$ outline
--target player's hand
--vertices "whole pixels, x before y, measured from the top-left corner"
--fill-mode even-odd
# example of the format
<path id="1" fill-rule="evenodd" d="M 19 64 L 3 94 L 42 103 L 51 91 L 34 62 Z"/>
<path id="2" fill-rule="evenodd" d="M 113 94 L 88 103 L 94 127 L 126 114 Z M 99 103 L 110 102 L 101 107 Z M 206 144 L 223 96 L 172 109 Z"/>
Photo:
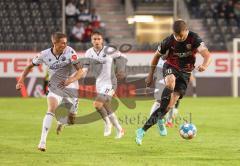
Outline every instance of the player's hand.
<path id="1" fill-rule="evenodd" d="M 149 74 L 146 79 L 145 81 L 146 85 L 146 87 L 150 87 L 152 83 L 153 79 L 153 75 L 151 74 Z"/>
<path id="2" fill-rule="evenodd" d="M 72 83 L 67 79 L 68 80 L 65 80 L 61 81 L 58 85 L 58 87 L 62 89 Z"/>
<path id="3" fill-rule="evenodd" d="M 20 80 L 19 80 L 16 85 L 16 90 L 20 90 L 24 85 L 24 82 Z"/>
<path id="4" fill-rule="evenodd" d="M 207 67 L 203 66 L 205 65 L 201 65 L 197 67 L 197 69 L 200 73 L 201 72 L 205 71 Z"/>
<path id="5" fill-rule="evenodd" d="M 115 74 L 117 75 L 116 76 L 118 80 L 124 80 L 126 76 L 124 72 L 119 72 Z"/>

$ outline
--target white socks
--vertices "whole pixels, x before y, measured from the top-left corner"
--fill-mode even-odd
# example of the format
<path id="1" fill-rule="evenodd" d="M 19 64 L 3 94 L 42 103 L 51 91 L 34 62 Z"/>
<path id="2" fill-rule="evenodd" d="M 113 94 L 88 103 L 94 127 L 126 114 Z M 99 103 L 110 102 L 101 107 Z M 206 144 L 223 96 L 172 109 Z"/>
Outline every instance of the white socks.
<path id="1" fill-rule="evenodd" d="M 105 126 L 107 126 L 111 125 L 111 122 L 108 116 L 107 116 L 103 118 Z"/>
<path id="2" fill-rule="evenodd" d="M 57 122 L 58 124 L 63 125 L 67 125 L 68 123 L 68 116 L 64 116 L 66 117 L 59 118 L 59 120 Z"/>
<path id="3" fill-rule="evenodd" d="M 42 143 L 46 143 L 46 139 L 47 139 L 48 132 L 51 126 L 53 117 L 56 115 L 50 112 L 47 112 L 43 120 L 42 131 L 41 138 L 40 142 Z"/>
<path id="4" fill-rule="evenodd" d="M 166 121 L 172 123 L 174 118 L 176 118 L 176 117 L 178 113 L 178 109 L 174 108 L 171 108 L 167 114 L 166 117 Z"/>
<path id="5" fill-rule="evenodd" d="M 153 105 L 152 106 L 150 113 L 150 117 L 154 111 L 155 112 L 160 106 L 160 103 L 156 101 L 155 101 Z"/>
<path id="6" fill-rule="evenodd" d="M 112 114 L 108 115 L 109 118 L 114 127 L 119 131 L 123 130 L 122 129 L 122 128 L 118 120 L 116 115 L 114 113 L 110 113 Z"/>
<path id="7" fill-rule="evenodd" d="M 104 108 L 98 109 L 96 107 L 96 109 L 99 113 L 104 121 L 105 126 L 111 125 L 111 122 L 108 116 L 108 114 L 105 108 L 103 107 Z"/>

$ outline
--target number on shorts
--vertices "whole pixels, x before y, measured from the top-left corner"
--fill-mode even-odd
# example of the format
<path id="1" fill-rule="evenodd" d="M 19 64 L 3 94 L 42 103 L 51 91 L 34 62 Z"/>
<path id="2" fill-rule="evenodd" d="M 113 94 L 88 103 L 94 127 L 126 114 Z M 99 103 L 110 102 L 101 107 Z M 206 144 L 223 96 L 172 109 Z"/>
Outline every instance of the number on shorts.
<path id="1" fill-rule="evenodd" d="M 106 89 L 105 92 L 105 94 L 109 94 L 108 93 L 110 90 L 111 89 Z"/>
<path id="2" fill-rule="evenodd" d="M 167 75 L 172 74 L 172 69 L 170 68 L 166 70 L 166 73 Z"/>

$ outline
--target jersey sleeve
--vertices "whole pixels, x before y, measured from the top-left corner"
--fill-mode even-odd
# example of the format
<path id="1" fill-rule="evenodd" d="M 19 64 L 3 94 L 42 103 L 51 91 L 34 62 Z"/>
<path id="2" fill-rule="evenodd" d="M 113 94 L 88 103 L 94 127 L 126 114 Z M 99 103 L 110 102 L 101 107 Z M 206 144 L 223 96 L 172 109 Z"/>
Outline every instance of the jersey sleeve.
<path id="1" fill-rule="evenodd" d="M 117 58 L 125 56 L 119 51 L 115 51 L 112 55 L 112 56 L 114 59 Z"/>
<path id="2" fill-rule="evenodd" d="M 122 54 L 121 55 L 114 59 L 115 64 L 116 68 L 116 72 L 126 72 L 126 68 L 127 62 L 128 61 L 126 57 L 126 55 Z"/>
<path id="3" fill-rule="evenodd" d="M 80 56 L 79 58 L 79 56 L 74 49 L 71 49 L 70 52 L 70 60 L 72 64 L 76 64 L 79 63 Z"/>
<path id="4" fill-rule="evenodd" d="M 193 46 L 196 50 L 197 49 L 198 52 L 200 52 L 208 48 L 206 46 L 205 44 L 201 38 L 200 38 L 198 34 L 194 34 L 194 42 Z"/>
<path id="5" fill-rule="evenodd" d="M 122 56 L 122 53 L 115 48 L 110 46 L 108 47 L 106 47 L 104 51 L 105 53 L 109 55 L 114 59 L 119 57 Z"/>
<path id="6" fill-rule="evenodd" d="M 37 66 L 43 63 L 44 63 L 43 58 L 44 56 L 42 52 L 40 53 L 35 57 L 32 59 L 32 64 L 35 66 Z"/>
<path id="7" fill-rule="evenodd" d="M 84 68 L 89 69 L 90 65 L 90 59 L 91 61 L 90 57 L 89 53 L 90 55 L 90 51 L 88 51 L 90 50 L 86 51 L 86 53 L 85 53 L 83 58 L 81 60 L 81 64 L 82 68 Z"/>
<path id="8" fill-rule="evenodd" d="M 164 55 L 167 53 L 168 48 L 167 47 L 167 43 L 166 39 L 162 41 L 158 47 L 157 50 L 159 53 L 159 54 Z"/>

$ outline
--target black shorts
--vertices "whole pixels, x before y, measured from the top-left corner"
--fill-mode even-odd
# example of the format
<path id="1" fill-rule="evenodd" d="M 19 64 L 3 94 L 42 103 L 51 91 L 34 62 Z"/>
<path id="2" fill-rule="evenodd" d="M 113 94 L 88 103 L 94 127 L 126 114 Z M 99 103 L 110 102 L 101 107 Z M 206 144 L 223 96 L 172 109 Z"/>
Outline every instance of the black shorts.
<path id="1" fill-rule="evenodd" d="M 179 93 L 180 95 L 180 99 L 185 95 L 188 85 L 190 79 L 191 73 L 183 72 L 178 70 L 172 66 L 166 63 L 165 63 L 163 67 L 163 74 L 164 78 L 168 75 L 172 74 L 176 77 L 176 81 L 174 91 Z"/>

